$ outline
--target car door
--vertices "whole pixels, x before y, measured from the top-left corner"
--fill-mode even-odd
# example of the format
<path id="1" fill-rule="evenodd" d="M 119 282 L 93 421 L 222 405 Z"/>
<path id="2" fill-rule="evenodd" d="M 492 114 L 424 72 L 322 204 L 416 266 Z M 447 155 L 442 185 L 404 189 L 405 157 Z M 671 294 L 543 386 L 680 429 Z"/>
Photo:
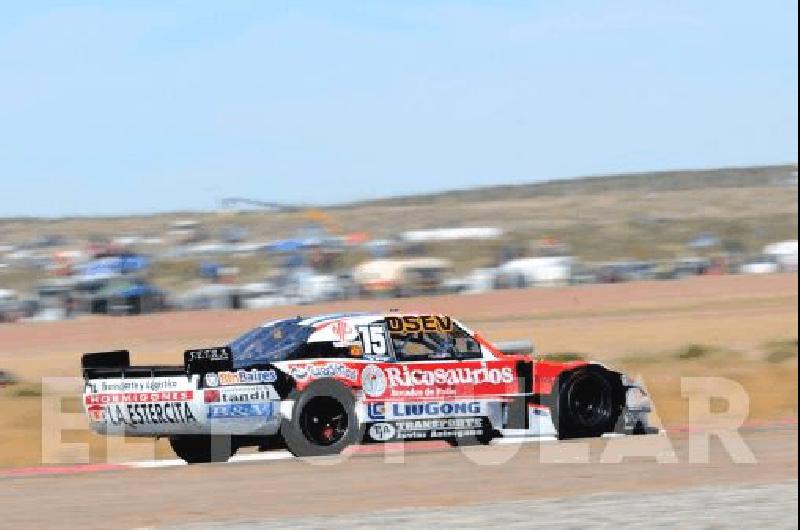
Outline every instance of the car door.
<path id="1" fill-rule="evenodd" d="M 369 338 L 376 344 L 386 343 L 389 358 L 365 368 L 363 374 L 363 388 L 368 404 L 368 416 L 371 421 L 388 422 L 391 427 L 381 427 L 387 431 L 395 431 L 395 438 L 449 438 L 466 433 L 477 436 L 485 426 L 484 419 L 495 409 L 498 396 L 506 392 L 509 382 L 513 384 L 514 374 L 510 364 L 484 359 L 480 344 L 466 332 L 455 325 L 445 326 L 418 326 L 406 316 L 404 327 L 387 323 L 383 339 Z"/>

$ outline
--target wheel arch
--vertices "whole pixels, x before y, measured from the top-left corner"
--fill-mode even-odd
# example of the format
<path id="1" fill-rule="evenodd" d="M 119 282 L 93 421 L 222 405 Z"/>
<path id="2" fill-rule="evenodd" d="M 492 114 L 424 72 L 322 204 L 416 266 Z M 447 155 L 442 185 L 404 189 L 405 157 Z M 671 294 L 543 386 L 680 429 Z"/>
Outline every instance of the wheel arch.
<path id="1" fill-rule="evenodd" d="M 348 445 L 360 442 L 363 437 L 364 424 L 359 414 L 358 397 L 353 388 L 337 378 L 329 377 L 323 377 L 311 381 L 301 388 L 294 388 L 290 393 L 286 402 L 291 407 L 291 414 L 284 414 L 280 432 L 290 451 L 297 456 L 319 456 L 327 454 L 336 454 Z M 301 420 L 303 421 L 304 408 L 310 404 L 313 400 L 328 397 L 339 402 L 346 413 L 347 430 L 343 439 L 333 444 L 327 449 L 318 445 L 314 446 L 312 440 L 302 432 Z"/>
<path id="2" fill-rule="evenodd" d="M 587 436 L 597 436 L 606 432 L 613 432 L 624 411 L 626 400 L 626 390 L 623 380 L 623 374 L 596 363 L 585 363 L 580 365 L 561 371 L 556 378 L 549 393 L 541 396 L 541 402 L 549 407 L 559 438 L 565 438 Z M 594 377 L 599 377 L 607 384 L 610 391 L 609 418 L 606 424 L 593 428 L 576 425 L 573 418 L 568 417 L 561 409 L 565 407 L 565 394 L 569 390 L 568 386 L 581 376 L 590 379 Z"/>

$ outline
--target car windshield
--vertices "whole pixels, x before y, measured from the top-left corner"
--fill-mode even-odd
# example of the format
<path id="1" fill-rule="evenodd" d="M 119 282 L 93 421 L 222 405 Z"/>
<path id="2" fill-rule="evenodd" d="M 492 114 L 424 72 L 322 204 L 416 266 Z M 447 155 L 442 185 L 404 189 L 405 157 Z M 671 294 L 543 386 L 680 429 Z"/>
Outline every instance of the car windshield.
<path id="1" fill-rule="evenodd" d="M 260 364 L 274 362 L 288 359 L 292 353 L 305 344 L 308 338 L 313 331 L 313 327 L 299 325 L 300 319 L 296 318 L 272 323 L 268 325 L 256 328 L 237 338 L 229 344 L 233 358 L 234 369 L 244 368 Z"/>

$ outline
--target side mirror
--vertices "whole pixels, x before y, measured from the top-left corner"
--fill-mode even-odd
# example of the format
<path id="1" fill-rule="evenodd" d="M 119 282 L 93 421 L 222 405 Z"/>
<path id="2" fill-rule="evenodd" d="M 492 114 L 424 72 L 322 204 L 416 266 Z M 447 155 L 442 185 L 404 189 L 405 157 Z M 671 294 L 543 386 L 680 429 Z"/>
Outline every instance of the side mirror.
<path id="1" fill-rule="evenodd" d="M 495 347 L 502 353 L 506 355 L 536 355 L 536 349 L 533 341 L 523 340 L 516 340 L 514 341 L 504 341 L 495 343 Z"/>

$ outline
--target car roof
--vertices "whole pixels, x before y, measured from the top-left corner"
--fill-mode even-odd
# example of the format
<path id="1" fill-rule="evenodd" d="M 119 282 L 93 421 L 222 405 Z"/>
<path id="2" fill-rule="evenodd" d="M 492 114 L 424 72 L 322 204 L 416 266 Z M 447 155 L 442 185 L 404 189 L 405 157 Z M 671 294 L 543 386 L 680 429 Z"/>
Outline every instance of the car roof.
<path id="1" fill-rule="evenodd" d="M 366 317 L 383 318 L 383 316 L 377 313 L 361 312 L 342 312 L 340 313 L 332 313 L 319 315 L 302 319 L 299 323 L 301 325 L 312 326 L 316 326 L 327 323 L 331 321 L 338 320 L 362 319 Z"/>
<path id="2" fill-rule="evenodd" d="M 345 312 L 324 314 L 311 317 L 298 316 L 291 318 L 279 319 L 264 323 L 261 327 L 266 327 L 283 323 L 290 323 L 295 325 L 312 327 L 314 331 L 309 338 L 308 342 L 343 341 L 346 336 L 357 336 L 356 327 L 366 325 L 390 317 L 425 316 L 429 315 L 438 316 L 447 316 L 453 324 L 471 335 L 473 331 L 454 318 L 439 313 L 412 311 L 397 311 L 393 310 L 384 313 L 378 312 Z"/>
<path id="3" fill-rule="evenodd" d="M 400 311 L 393 310 L 385 312 L 346 312 L 325 314 L 307 318 L 302 318 L 297 324 L 318 327 L 325 325 L 331 322 L 340 320 L 353 321 L 364 321 L 372 319 L 377 320 L 383 319 L 387 317 L 399 317 L 412 316 L 435 315 L 445 316 L 440 313 L 417 311 Z"/>
<path id="4" fill-rule="evenodd" d="M 437 313 L 416 311 L 393 311 L 381 312 L 344 312 L 323 314 L 309 317 L 300 316 L 296 317 L 273 320 L 263 323 L 260 327 L 265 327 L 289 320 L 297 320 L 298 325 L 318 327 L 338 320 L 356 320 L 363 321 L 371 318 L 377 320 L 385 318 L 389 316 L 396 316 L 400 317 L 407 316 L 416 316 L 432 314 L 441 314 Z"/>

